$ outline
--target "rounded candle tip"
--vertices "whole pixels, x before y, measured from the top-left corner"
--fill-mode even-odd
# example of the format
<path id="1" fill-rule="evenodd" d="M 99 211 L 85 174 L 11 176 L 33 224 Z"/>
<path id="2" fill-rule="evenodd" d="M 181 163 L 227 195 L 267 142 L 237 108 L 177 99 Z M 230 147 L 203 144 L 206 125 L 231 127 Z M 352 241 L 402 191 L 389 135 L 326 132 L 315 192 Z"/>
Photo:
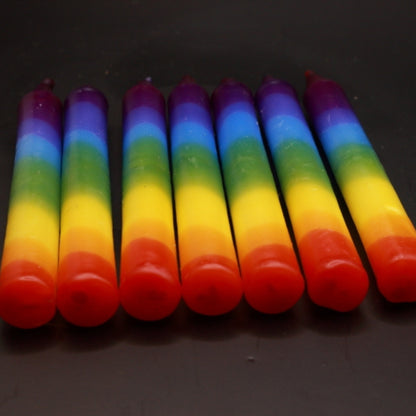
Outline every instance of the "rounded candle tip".
<path id="1" fill-rule="evenodd" d="M 174 278 L 169 272 L 162 267 L 155 265 L 146 265 L 137 269 L 135 274 L 130 276 L 123 281 L 120 286 L 120 295 L 121 305 L 127 313 L 137 319 L 147 321 L 155 321 L 163 319 L 172 314 L 178 305 L 181 298 L 181 286 L 179 280 Z"/>
<path id="2" fill-rule="evenodd" d="M 86 272 L 77 274 L 60 285 L 57 291 L 57 307 L 63 317 L 69 322 L 77 326 L 86 327 L 98 326 L 109 320 L 115 313 L 119 304 L 119 297 L 117 288 L 105 279 L 94 273 L 90 272 Z"/>
<path id="3" fill-rule="evenodd" d="M 144 78 L 144 82 L 150 84 L 152 84 L 152 77 L 150 76 L 148 76 Z"/>
<path id="4" fill-rule="evenodd" d="M 353 310 L 359 306 L 364 299 L 368 290 L 369 284 L 367 275 L 364 270 L 351 263 L 340 261 L 339 263 L 331 265 L 328 267 L 319 271 L 312 281 L 311 279 L 308 286 L 308 293 L 312 301 L 317 305 L 340 312 L 348 312 Z"/>
<path id="5" fill-rule="evenodd" d="M 412 237 L 389 236 L 382 238 L 369 246 L 366 251 L 376 277 L 377 285 L 380 292 L 389 302 L 396 303 L 405 303 L 416 302 L 416 239 Z"/>
<path id="6" fill-rule="evenodd" d="M 340 312 L 350 311 L 358 307 L 365 297 L 369 286 L 368 276 L 363 266 L 353 243 L 349 236 L 339 232 L 331 230 L 316 229 L 306 234 L 298 243 L 299 251 L 307 284 L 307 291 L 311 300 L 317 305 Z"/>
<path id="7" fill-rule="evenodd" d="M 276 314 L 285 312 L 294 306 L 303 294 L 305 285 L 304 281 L 299 272 L 288 267 L 283 267 L 277 262 L 268 264 L 260 264 L 256 269 L 251 271 L 251 275 L 246 279 L 243 278 L 244 284 L 244 293 L 247 303 L 254 309 L 262 313 L 269 314 Z"/>
<path id="8" fill-rule="evenodd" d="M 228 260 L 218 258 L 217 261 L 212 261 L 207 255 L 207 258 L 203 258 L 189 264 L 182 269 L 182 292 L 183 298 L 188 307 L 195 312 L 203 315 L 212 316 L 222 315 L 231 311 L 237 306 L 241 299 L 243 293 L 242 282 L 237 268 L 230 265 Z"/>
<path id="9" fill-rule="evenodd" d="M 35 276 L 27 275 L 11 281 L 3 285 L 0 290 L 0 312 L 1 318 L 9 324 L 18 328 L 25 329 L 30 329 L 39 327 L 49 322 L 55 316 L 55 292 L 54 288 Z"/>
<path id="10" fill-rule="evenodd" d="M 284 312 L 291 308 L 300 298 L 304 291 L 305 283 L 298 266 L 294 252 L 288 246 L 272 245 L 257 248 L 243 258 L 240 263 L 242 272 L 245 299 L 252 308 L 260 312 L 268 314 L 275 314 Z"/>

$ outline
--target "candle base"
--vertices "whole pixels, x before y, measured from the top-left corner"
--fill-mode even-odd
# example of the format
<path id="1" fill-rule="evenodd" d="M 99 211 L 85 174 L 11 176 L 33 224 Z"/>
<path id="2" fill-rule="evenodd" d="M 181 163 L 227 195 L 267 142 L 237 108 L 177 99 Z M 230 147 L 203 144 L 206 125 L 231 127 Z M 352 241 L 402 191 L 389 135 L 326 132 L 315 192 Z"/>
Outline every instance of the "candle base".
<path id="1" fill-rule="evenodd" d="M 247 302 L 252 308 L 262 313 L 269 314 L 276 314 L 284 312 L 293 307 L 303 294 L 305 285 L 304 280 L 297 265 L 297 261 L 293 250 L 285 246 L 274 245 L 270 246 L 260 247 L 249 254 L 242 260 L 241 265 L 243 279 L 244 295 Z"/>
<path id="2" fill-rule="evenodd" d="M 308 287 L 308 293 L 312 301 L 317 305 L 340 312 L 348 312 L 358 307 L 364 299 L 368 289 L 368 284 L 364 283 L 365 274 L 351 263 L 342 261 L 329 266 L 318 271 Z"/>
<path id="3" fill-rule="evenodd" d="M 235 308 L 241 300 L 242 294 L 242 282 L 236 265 L 229 260 L 220 256 L 209 255 L 195 259 L 183 267 L 182 272 L 182 292 L 184 301 L 190 309 L 200 314 L 211 316 L 221 315 L 229 312 Z"/>
<path id="4" fill-rule="evenodd" d="M 329 230 L 316 230 L 307 234 L 298 245 L 301 256 L 307 283 L 307 290 L 311 300 L 316 304 L 340 312 L 348 312 L 358 307 L 365 297 L 367 293 L 369 285 L 368 277 L 352 244 L 343 234 Z"/>
<path id="5" fill-rule="evenodd" d="M 30 329 L 39 327 L 47 323 L 54 317 L 56 309 L 55 300 L 55 290 L 54 286 L 47 285 L 44 281 L 36 276 L 31 275 L 27 275 L 8 281 L 1 285 L 0 290 L 0 316 L 4 321 L 13 326 L 23 329 Z"/>
<path id="6" fill-rule="evenodd" d="M 122 306 L 127 313 L 137 319 L 148 321 L 154 321 L 162 319 L 170 315 L 178 306 L 181 296 L 181 287 L 178 275 L 176 256 L 168 246 L 157 240 L 143 237 L 132 241 L 123 249 L 121 257 L 120 290 L 120 298 Z"/>
<path id="7" fill-rule="evenodd" d="M 163 319 L 172 314 L 178 305 L 181 297 L 181 289 L 179 280 L 175 281 L 170 273 L 162 267 L 150 264 L 138 268 L 135 272 L 131 274 L 124 280 L 120 286 L 120 298 L 122 306 L 127 313 L 137 319 L 148 321 L 154 321 Z"/>
<path id="8" fill-rule="evenodd" d="M 75 325 L 83 327 L 89 327 L 98 326 L 109 320 L 115 313 L 119 304 L 119 300 L 117 288 L 105 279 L 95 273 L 89 272 L 77 274 L 66 280 L 59 285 L 57 292 L 57 306 L 59 311 L 65 320 Z"/>
<path id="9" fill-rule="evenodd" d="M 416 238 L 392 236 L 383 238 L 369 246 L 367 252 L 370 263 L 375 273 L 378 287 L 382 295 L 389 301 L 394 303 L 409 302 L 416 302 Z"/>

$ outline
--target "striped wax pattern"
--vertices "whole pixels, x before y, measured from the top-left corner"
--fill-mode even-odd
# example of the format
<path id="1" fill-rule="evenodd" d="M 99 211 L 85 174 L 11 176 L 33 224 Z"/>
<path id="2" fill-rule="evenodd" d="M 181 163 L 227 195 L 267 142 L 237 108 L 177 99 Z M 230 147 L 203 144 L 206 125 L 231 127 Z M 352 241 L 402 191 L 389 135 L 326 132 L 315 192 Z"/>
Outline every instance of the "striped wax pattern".
<path id="1" fill-rule="evenodd" d="M 161 93 L 146 80 L 126 92 L 123 103 L 124 136 L 123 147 L 123 208 L 120 289 L 121 303 L 127 312 L 138 319 L 149 320 L 161 319 L 171 314 L 177 307 L 181 294 L 176 255 L 176 249 L 173 220 L 173 213 L 165 117 L 165 102 Z"/>
<path id="2" fill-rule="evenodd" d="M 294 90 L 290 85 L 284 82 L 268 77 L 264 81 L 257 94 L 257 101 L 267 140 L 282 189 L 293 227 L 310 297 L 316 304 L 340 311 L 348 311 L 359 305 L 366 295 L 368 288 L 368 279 L 348 230 L 312 136 L 305 120 Z"/>
<path id="3" fill-rule="evenodd" d="M 339 85 L 332 81 L 320 78 L 308 70 L 307 75 L 307 88 L 305 94 L 305 104 L 346 202 L 359 233 L 375 275 L 378 286 L 382 294 L 391 302 L 401 302 L 416 301 L 416 231 L 405 211 L 374 150 L 351 107 L 345 94 Z"/>
<path id="4" fill-rule="evenodd" d="M 191 79 L 186 77 L 172 92 L 169 98 L 169 110 L 171 134 L 171 152 L 179 253 L 181 268 L 182 290 L 183 297 L 188 306 L 195 311 L 207 315 L 218 315 L 232 310 L 240 301 L 242 294 L 242 286 L 228 217 L 209 106 L 208 94 Z"/>
<path id="5" fill-rule="evenodd" d="M 287 310 L 298 301 L 304 290 L 304 281 L 299 268 L 280 203 L 273 176 L 264 147 L 251 92 L 243 85 L 231 79 L 225 79 L 213 93 L 212 100 L 215 117 L 218 143 L 225 183 L 242 275 L 245 298 L 253 308 L 265 313 L 278 313 Z"/>
<path id="6" fill-rule="evenodd" d="M 65 105 L 65 117 L 62 168 L 61 229 L 57 295 L 57 306 L 64 318 L 75 325 L 84 326 L 95 326 L 107 321 L 115 312 L 118 306 L 118 295 L 113 243 L 108 158 L 106 136 L 106 118 L 107 104 L 103 94 L 89 87 L 85 87 L 74 91 L 69 96 Z"/>
<path id="7" fill-rule="evenodd" d="M 24 97 L 20 103 L 18 136 L 16 145 L 15 160 L 11 189 L 8 218 L 2 260 L 0 280 L 0 316 L 11 325 L 23 328 L 37 327 L 48 322 L 55 315 L 55 290 L 58 255 L 59 225 L 61 142 L 61 103 L 51 92 L 53 85 L 52 80 L 45 80 L 39 87 Z"/>

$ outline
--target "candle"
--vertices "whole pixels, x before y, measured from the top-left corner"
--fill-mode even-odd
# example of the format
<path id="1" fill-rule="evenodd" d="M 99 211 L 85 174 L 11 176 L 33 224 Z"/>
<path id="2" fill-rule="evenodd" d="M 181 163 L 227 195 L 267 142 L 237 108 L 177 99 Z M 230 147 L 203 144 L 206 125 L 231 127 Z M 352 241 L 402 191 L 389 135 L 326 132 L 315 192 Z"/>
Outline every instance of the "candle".
<path id="1" fill-rule="evenodd" d="M 3 252 L 0 276 L 0 316 L 11 325 L 22 328 L 32 328 L 40 326 L 51 320 L 55 313 L 55 289 L 58 255 L 59 223 L 60 170 L 61 156 L 61 102 L 52 93 L 53 82 L 47 78 L 33 91 L 24 96 L 19 107 L 19 121 L 8 216 Z"/>
<path id="2" fill-rule="evenodd" d="M 182 293 L 185 302 L 193 310 L 204 315 L 218 315 L 231 311 L 240 301 L 242 294 L 242 285 L 228 217 L 209 106 L 209 98 L 206 92 L 189 77 L 185 77 L 179 85 L 171 92 L 168 103 L 170 120 L 171 150 L 175 202 L 176 210 L 178 246 L 181 267 Z"/>
<path id="3" fill-rule="evenodd" d="M 366 135 L 341 87 L 333 81 L 321 78 L 310 71 L 306 71 L 307 87 L 305 94 L 305 104 L 351 214 L 364 246 L 374 273 L 379 290 L 390 302 L 416 302 L 416 232 L 399 199 L 378 157 Z"/>
<path id="4" fill-rule="evenodd" d="M 122 306 L 131 315 L 139 319 L 151 321 L 161 319 L 171 314 L 176 308 L 180 300 L 181 292 L 177 265 L 170 176 L 165 119 L 165 101 L 161 93 L 146 80 L 126 92 L 123 103 L 124 134 L 123 159 L 123 213 L 120 286 L 120 294 Z"/>
<path id="5" fill-rule="evenodd" d="M 79 326 L 94 326 L 104 323 L 114 314 L 118 306 L 118 292 L 115 266 L 113 242 L 106 126 L 107 103 L 101 92 L 89 87 L 85 87 L 71 92 L 65 104 L 65 114 L 62 168 L 61 229 L 57 292 L 57 306 L 63 317 L 68 321 Z"/>
<path id="6" fill-rule="evenodd" d="M 264 81 L 257 93 L 257 102 L 267 140 L 291 219 L 310 298 L 318 305 L 342 312 L 352 310 L 362 302 L 368 290 L 368 279 L 350 235 L 320 156 L 305 120 L 294 90 L 290 85 L 284 82 L 268 77 Z"/>
<path id="7" fill-rule="evenodd" d="M 229 204 L 243 282 L 244 294 L 247 301 L 254 309 L 264 313 L 277 313 L 285 311 L 293 306 L 298 301 L 304 290 L 304 281 L 299 268 L 280 203 L 273 176 L 264 147 L 251 92 L 242 84 L 230 79 L 224 79 L 214 92 L 212 98 L 220 157 L 223 170 L 226 192 Z"/>

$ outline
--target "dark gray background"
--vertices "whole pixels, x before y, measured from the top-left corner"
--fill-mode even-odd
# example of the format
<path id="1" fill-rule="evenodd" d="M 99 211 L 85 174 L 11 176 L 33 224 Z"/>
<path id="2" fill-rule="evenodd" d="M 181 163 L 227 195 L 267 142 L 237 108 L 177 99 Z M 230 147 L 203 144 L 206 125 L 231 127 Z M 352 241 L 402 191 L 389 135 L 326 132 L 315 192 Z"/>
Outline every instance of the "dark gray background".
<path id="1" fill-rule="evenodd" d="M 304 87 L 303 72 L 308 68 L 342 83 L 411 219 L 416 221 L 415 174 L 416 139 L 415 56 L 415 1 L 245 1 L 175 1 L 168 4 L 158 1 L 72 0 L 68 1 L 13 1 L 3 4 L 0 15 L 0 159 L 0 239 L 4 237 L 17 124 L 17 105 L 22 96 L 47 76 L 56 79 L 55 93 L 63 100 L 72 89 L 88 83 L 102 90 L 110 101 L 109 130 L 115 235 L 120 233 L 121 99 L 126 90 L 148 75 L 165 94 L 187 73 L 211 89 L 224 77 L 232 75 L 255 90 L 266 72 L 287 80 L 302 94 Z M 21 332 L 0 322 L 0 415 L 232 415 L 373 415 L 410 414 L 416 403 L 416 305 L 389 305 L 377 293 L 372 276 L 369 295 L 357 311 L 340 315 L 313 306 L 306 296 L 290 312 L 273 318 L 252 312 L 243 302 L 231 315 L 212 319 L 196 316 L 181 305 L 174 315 L 161 323 L 146 324 L 134 321 L 120 311 L 112 321 L 102 327 L 88 330 L 71 327 L 58 316 L 43 329 Z"/>

